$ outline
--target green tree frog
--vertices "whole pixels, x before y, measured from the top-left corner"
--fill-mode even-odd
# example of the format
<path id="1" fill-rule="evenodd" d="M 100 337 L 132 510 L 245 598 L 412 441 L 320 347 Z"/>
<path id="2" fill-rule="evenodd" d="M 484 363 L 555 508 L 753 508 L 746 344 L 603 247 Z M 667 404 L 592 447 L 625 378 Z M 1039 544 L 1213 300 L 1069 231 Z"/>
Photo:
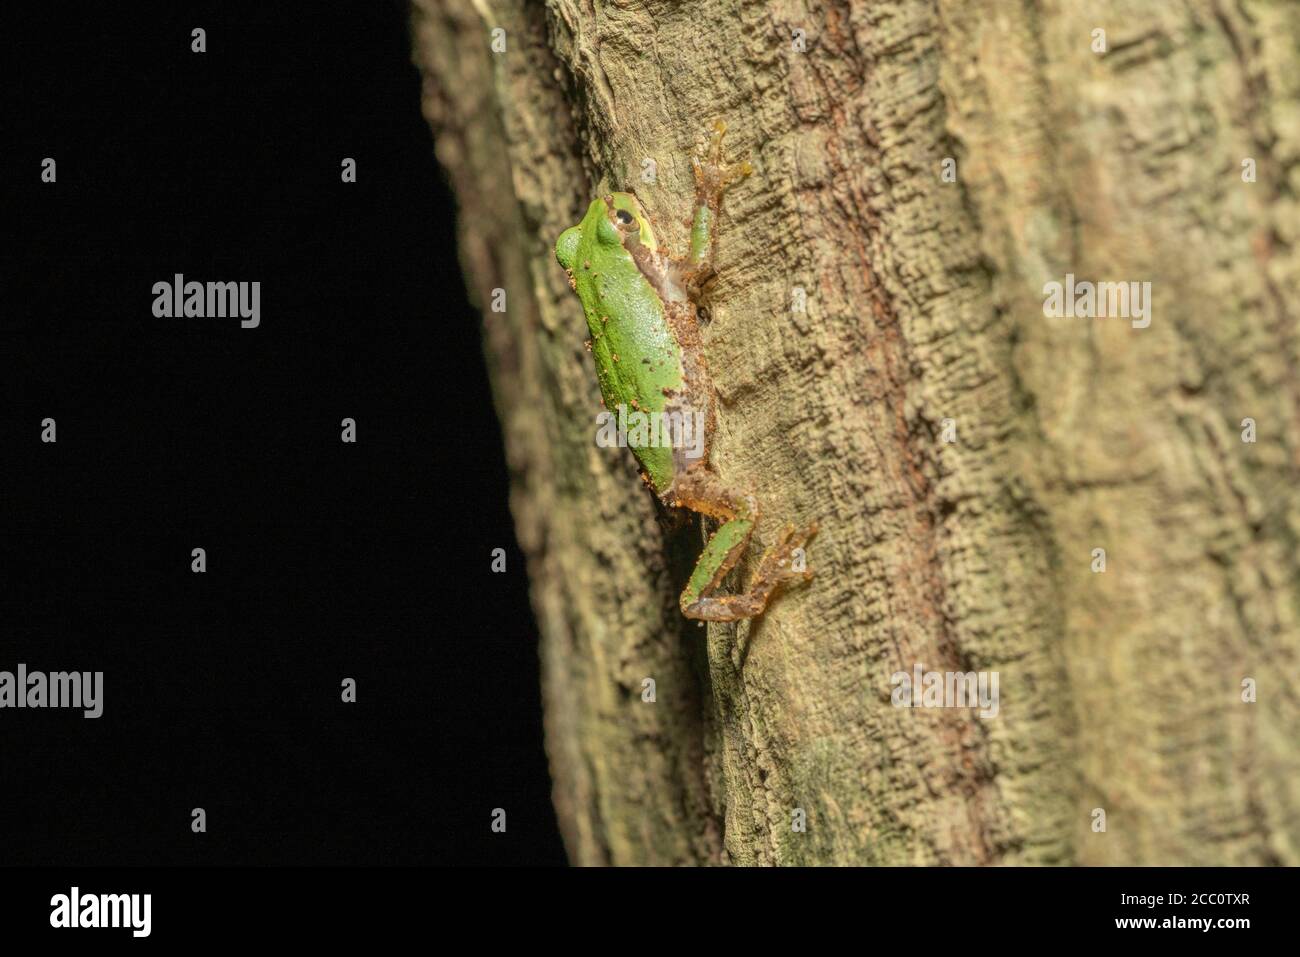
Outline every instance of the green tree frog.
<path id="1" fill-rule="evenodd" d="M 682 614 L 696 620 L 732 621 L 760 615 L 782 582 L 809 580 L 801 549 L 816 532 L 816 524 L 799 531 L 788 525 L 761 559 L 743 594 L 720 594 L 724 580 L 746 551 L 760 514 L 754 495 L 725 486 L 709 464 L 709 443 L 714 423 L 716 396 L 703 356 L 698 319 L 702 287 L 713 274 L 712 265 L 722 194 L 729 186 L 751 174 L 749 162 L 725 163 L 721 146 L 725 126 L 720 120 L 693 159 L 695 202 L 687 257 L 674 257 L 661 249 L 650 220 L 631 192 L 610 192 L 593 200 L 580 223 L 560 234 L 555 252 L 582 304 L 591 336 L 589 342 L 606 410 L 636 410 L 667 427 L 628 435 L 627 444 L 633 450 L 648 486 L 670 507 L 684 507 L 723 522 L 708 541 L 679 599 Z M 693 424 L 703 437 L 697 441 L 662 441 L 666 436 L 683 437 Z"/>

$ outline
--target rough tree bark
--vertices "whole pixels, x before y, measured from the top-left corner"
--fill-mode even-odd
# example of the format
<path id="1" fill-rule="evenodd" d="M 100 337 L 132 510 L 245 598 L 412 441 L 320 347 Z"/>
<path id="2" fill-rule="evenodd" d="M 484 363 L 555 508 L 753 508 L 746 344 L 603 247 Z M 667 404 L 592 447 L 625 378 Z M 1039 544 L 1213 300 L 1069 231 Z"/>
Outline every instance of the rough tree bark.
<path id="1" fill-rule="evenodd" d="M 561 826 L 574 863 L 1300 864 L 1300 557 L 1300 339 L 1296 329 L 1300 260 L 1300 5 L 1262 0 L 858 0 L 471 0 L 415 0 L 412 35 L 438 155 L 457 193 L 467 282 L 484 307 L 504 288 L 507 311 L 484 313 L 486 347 L 513 473 L 513 503 L 542 635 L 547 741 Z M 598 398 L 581 311 L 552 255 L 554 237 L 578 220 L 600 177 L 637 192 L 674 250 L 685 249 L 693 139 L 716 116 L 729 121 L 731 154 L 748 154 L 756 173 L 726 198 L 706 346 L 722 402 L 714 462 L 728 483 L 757 490 L 767 504 L 762 539 L 786 521 L 822 523 L 808 556 L 816 581 L 784 593 L 757 622 L 700 627 L 681 618 L 675 600 L 703 533 L 658 512 L 627 453 L 594 446 Z M 1045 317 L 1043 285 L 1065 277 L 1152 282 L 1152 323 Z M 933 671 L 997 671 L 1000 714 L 891 706 L 891 675 L 919 664 Z M 1241 441 L 1243 418 L 1257 421 L 1258 442 Z M 1257 681 L 1258 702 L 1242 702 L 1242 679 Z M 656 679 L 656 702 L 642 702 L 642 678 Z M 657 183 L 641 181 L 644 159 L 657 163 Z M 492 29 L 504 29 L 505 53 L 492 52 Z M 791 828 L 795 808 L 807 812 L 806 833 Z M 1106 832 L 1093 831 L 1094 808 L 1106 810 Z M 1093 549 L 1106 549 L 1106 571 L 1094 572 Z"/>

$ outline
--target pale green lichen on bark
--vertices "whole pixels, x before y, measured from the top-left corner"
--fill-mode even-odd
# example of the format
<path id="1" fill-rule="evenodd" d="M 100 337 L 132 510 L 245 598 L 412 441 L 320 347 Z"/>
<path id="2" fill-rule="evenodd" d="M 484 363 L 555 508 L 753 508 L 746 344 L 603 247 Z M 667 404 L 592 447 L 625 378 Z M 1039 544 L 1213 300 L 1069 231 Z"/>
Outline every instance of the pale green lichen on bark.
<path id="1" fill-rule="evenodd" d="M 578 863 L 1300 863 L 1300 711 L 1292 682 L 1300 652 L 1300 385 L 1296 311 L 1300 169 L 1300 14 L 1286 4 L 1221 0 L 1083 5 L 992 0 L 870 0 L 830 3 L 416 0 L 412 36 L 440 156 L 459 198 L 465 274 L 480 303 L 506 288 L 509 311 L 485 314 L 485 343 L 514 478 L 513 500 L 542 637 L 548 749 L 565 843 Z M 580 313 L 550 252 L 555 236 L 576 220 L 600 177 L 637 192 L 671 247 L 684 250 L 691 181 L 686 152 L 706 123 L 721 116 L 757 171 L 725 203 L 706 347 L 722 401 L 714 462 L 726 481 L 759 492 L 768 510 L 760 536 L 788 520 L 822 522 L 808 556 L 816 582 L 779 598 L 760 622 L 700 629 L 681 620 L 674 601 L 700 537 L 663 529 L 630 459 L 593 445 L 597 394 Z M 1151 280 L 1156 311 L 1150 327 L 1044 317 L 1042 284 L 1070 273 L 1099 280 Z M 920 662 L 930 669 L 999 671 L 1000 716 L 892 708 L 889 676 Z M 1239 682 L 1259 678 L 1259 703 L 1241 703 Z M 1258 420 L 1260 442 L 1241 443 L 1239 421 Z M 1090 831 L 1092 808 L 1107 809 L 1107 833 Z M 656 678 L 656 703 L 641 702 L 641 678 Z M 1107 548 L 1107 572 L 1089 570 L 1095 546 Z M 506 52 L 491 52 L 491 28 L 506 30 Z M 942 420 L 956 420 L 957 443 L 940 440 Z M 957 183 L 940 179 L 943 159 L 957 161 Z M 1239 177 L 1246 157 L 1258 162 L 1255 184 Z M 807 312 L 791 311 L 795 287 L 806 290 Z M 1106 29 L 1108 52 L 1093 52 L 1094 29 Z M 807 812 L 806 832 L 791 829 L 794 808 Z"/>

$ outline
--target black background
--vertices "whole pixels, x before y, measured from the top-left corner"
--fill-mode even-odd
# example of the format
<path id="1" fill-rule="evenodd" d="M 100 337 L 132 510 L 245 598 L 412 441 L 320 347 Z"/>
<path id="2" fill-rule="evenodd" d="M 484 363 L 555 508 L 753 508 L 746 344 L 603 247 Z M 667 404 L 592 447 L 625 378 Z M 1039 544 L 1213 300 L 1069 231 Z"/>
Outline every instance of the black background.
<path id="1" fill-rule="evenodd" d="M 104 671 L 104 715 L 96 721 L 62 710 L 0 710 L 0 864 L 562 863 L 542 745 L 536 629 L 507 506 L 507 473 L 483 364 L 479 316 L 467 304 L 454 245 L 454 212 L 420 108 L 404 3 L 356 3 L 89 7 L 58 16 L 41 3 L 4 11 L 3 284 L 0 317 L 3 564 L 0 568 L 0 669 Z M 243 330 L 236 318 L 154 318 L 152 285 L 178 273 L 199 281 L 261 281 L 261 327 Z M 490 552 L 506 547 L 509 573 L 490 573 Z M 57 159 L 57 184 L 39 182 L 43 157 Z M 358 183 L 340 182 L 342 158 L 357 159 Z M 57 444 L 40 442 L 42 418 L 57 419 Z M 342 418 L 357 420 L 357 444 L 340 442 Z M 343 678 L 357 679 L 358 703 L 340 702 Z M 193 807 L 207 809 L 207 834 L 190 831 Z M 190 572 L 193 547 L 207 549 L 207 573 Z M 192 28 L 207 30 L 207 53 L 190 52 Z M 506 834 L 489 830 L 494 807 L 508 811 Z"/>

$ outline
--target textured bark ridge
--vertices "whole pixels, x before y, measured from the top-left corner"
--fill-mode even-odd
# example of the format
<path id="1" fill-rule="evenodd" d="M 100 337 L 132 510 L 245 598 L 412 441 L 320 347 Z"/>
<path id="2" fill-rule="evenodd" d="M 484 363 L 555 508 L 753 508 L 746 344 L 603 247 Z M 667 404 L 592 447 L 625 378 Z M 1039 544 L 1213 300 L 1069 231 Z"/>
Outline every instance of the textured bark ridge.
<path id="1" fill-rule="evenodd" d="M 1300 6 L 1261 0 L 1098 2 L 1007 0 L 693 0 L 415 0 L 412 37 L 438 153 L 458 195 L 467 282 L 484 306 L 505 289 L 506 311 L 484 311 L 485 342 L 514 477 L 513 501 L 542 635 L 548 749 L 564 838 L 574 863 L 899 864 L 1300 864 L 1300 358 L 1296 298 L 1300 285 Z M 808 556 L 816 581 L 782 595 L 759 621 L 700 627 L 681 618 L 675 598 L 703 540 L 700 524 L 660 513 L 626 452 L 595 447 L 596 388 L 581 311 L 552 255 L 554 237 L 578 220 L 599 179 L 636 192 L 675 251 L 685 250 L 694 138 L 716 117 L 728 120 L 730 154 L 748 155 L 756 172 L 726 197 L 705 344 L 721 401 L 713 461 L 725 481 L 762 497 L 761 544 L 787 521 L 822 523 Z M 1044 316 L 1044 283 L 1081 280 L 1151 282 L 1151 323 Z M 891 675 L 924 670 L 998 672 L 1000 711 L 893 707 Z M 1257 682 L 1258 701 L 1242 702 L 1245 678 Z M 1259 439 L 1241 440 L 1249 416 Z"/>

